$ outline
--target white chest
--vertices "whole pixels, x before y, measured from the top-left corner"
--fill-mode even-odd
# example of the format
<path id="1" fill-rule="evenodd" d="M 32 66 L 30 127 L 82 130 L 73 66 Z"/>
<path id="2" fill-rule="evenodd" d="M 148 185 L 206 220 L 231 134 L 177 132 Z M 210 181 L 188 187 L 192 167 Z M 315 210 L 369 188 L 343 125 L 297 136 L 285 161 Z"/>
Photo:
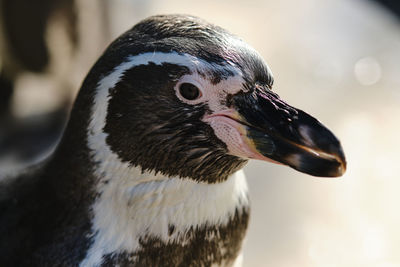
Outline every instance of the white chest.
<path id="1" fill-rule="evenodd" d="M 185 233 L 192 227 L 206 225 L 223 225 L 227 223 L 234 213 L 236 209 L 248 205 L 247 194 L 247 186 L 243 172 L 239 171 L 223 183 L 215 184 L 202 184 L 188 179 L 170 178 L 147 173 L 142 173 L 136 168 L 130 168 L 129 175 L 124 175 L 111 179 L 106 183 L 100 183 L 98 187 L 99 196 L 92 207 L 94 217 L 92 222 L 93 226 L 94 241 L 81 266 L 95 266 L 101 263 L 103 255 L 112 253 L 133 252 L 140 249 L 139 238 L 146 236 L 154 236 L 165 242 L 177 241 L 183 244 L 188 241 Z M 172 225 L 174 229 L 172 234 L 168 231 Z"/>

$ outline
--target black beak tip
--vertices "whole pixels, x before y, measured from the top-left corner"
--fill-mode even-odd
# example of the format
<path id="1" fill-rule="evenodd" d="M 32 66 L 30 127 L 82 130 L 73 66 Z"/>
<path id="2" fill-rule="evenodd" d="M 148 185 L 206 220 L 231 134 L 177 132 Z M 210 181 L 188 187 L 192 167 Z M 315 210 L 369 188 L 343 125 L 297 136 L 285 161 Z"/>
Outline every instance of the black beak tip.
<path id="1" fill-rule="evenodd" d="M 330 151 L 331 153 L 327 156 L 323 156 L 311 153 L 307 153 L 293 154 L 287 157 L 287 162 L 289 166 L 301 172 L 306 173 L 313 176 L 320 177 L 340 177 L 345 173 L 347 165 L 343 151 L 341 147 L 335 147 L 334 152 Z"/>
<path id="2" fill-rule="evenodd" d="M 304 172 L 315 176 L 324 177 L 338 177 L 343 175 L 346 170 L 346 159 L 340 142 L 336 136 L 328 129 L 317 120 L 309 115 L 301 111 L 301 116 L 308 124 L 299 125 L 299 132 L 302 137 L 300 142 L 306 149 L 300 154 L 303 159 L 299 161 L 298 169 Z M 313 153 L 303 153 L 307 151 Z"/>

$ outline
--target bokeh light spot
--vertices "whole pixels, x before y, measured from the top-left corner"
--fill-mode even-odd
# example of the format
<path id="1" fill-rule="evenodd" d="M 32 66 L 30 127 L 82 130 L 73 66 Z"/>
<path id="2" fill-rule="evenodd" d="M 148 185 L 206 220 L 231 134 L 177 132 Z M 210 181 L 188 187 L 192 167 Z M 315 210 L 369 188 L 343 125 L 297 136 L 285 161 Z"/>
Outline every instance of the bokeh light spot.
<path id="1" fill-rule="evenodd" d="M 359 83 L 366 86 L 375 84 L 381 79 L 382 75 L 382 71 L 381 66 L 378 61 L 374 58 L 370 57 L 365 57 L 357 61 L 354 67 L 354 74 Z"/>

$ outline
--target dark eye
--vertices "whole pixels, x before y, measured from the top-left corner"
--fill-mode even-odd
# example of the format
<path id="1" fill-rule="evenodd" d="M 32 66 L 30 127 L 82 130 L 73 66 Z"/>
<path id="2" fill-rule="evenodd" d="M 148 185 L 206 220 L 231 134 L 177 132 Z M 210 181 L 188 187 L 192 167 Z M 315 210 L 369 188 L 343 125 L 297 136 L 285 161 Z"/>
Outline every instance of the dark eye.
<path id="1" fill-rule="evenodd" d="M 183 97 L 188 100 L 194 100 L 198 98 L 201 94 L 199 88 L 194 85 L 190 83 L 182 83 L 179 87 L 179 92 L 181 95 Z"/>

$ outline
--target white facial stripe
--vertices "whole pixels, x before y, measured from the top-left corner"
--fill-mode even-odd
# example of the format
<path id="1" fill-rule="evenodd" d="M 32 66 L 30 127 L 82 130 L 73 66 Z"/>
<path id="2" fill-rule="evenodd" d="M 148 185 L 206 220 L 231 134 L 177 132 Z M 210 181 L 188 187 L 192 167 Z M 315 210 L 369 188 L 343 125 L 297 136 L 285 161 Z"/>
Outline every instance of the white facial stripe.
<path id="1" fill-rule="evenodd" d="M 239 70 L 231 66 L 212 65 L 189 55 L 180 55 L 176 53 L 145 53 L 135 56 L 129 57 L 127 61 L 116 67 L 113 72 L 102 79 L 98 84 L 92 111 L 92 116 L 88 130 L 88 145 L 92 152 L 94 161 L 99 163 L 94 173 L 99 179 L 96 190 L 100 195 L 92 206 L 93 216 L 93 229 L 94 241 L 87 254 L 80 266 L 95 266 L 101 263 L 103 255 L 127 251 L 132 252 L 139 248 L 138 238 L 146 234 L 157 236 L 166 242 L 173 240 L 181 240 L 182 236 L 189 228 L 207 224 L 226 224 L 237 208 L 241 206 L 247 206 L 247 187 L 244 175 L 241 171 L 236 173 L 225 182 L 217 184 L 203 184 L 188 179 L 168 178 L 160 174 L 148 173 L 142 173 L 140 169 L 120 161 L 117 155 L 112 152 L 106 141 L 107 134 L 103 132 L 105 126 L 109 96 L 109 92 L 122 78 L 124 72 L 132 67 L 149 63 L 162 64 L 163 62 L 177 64 L 186 66 L 193 70 L 204 70 L 210 67 L 215 68 L 234 68 L 236 74 Z M 169 237 L 168 230 L 168 224 L 175 225 L 175 232 Z"/>

